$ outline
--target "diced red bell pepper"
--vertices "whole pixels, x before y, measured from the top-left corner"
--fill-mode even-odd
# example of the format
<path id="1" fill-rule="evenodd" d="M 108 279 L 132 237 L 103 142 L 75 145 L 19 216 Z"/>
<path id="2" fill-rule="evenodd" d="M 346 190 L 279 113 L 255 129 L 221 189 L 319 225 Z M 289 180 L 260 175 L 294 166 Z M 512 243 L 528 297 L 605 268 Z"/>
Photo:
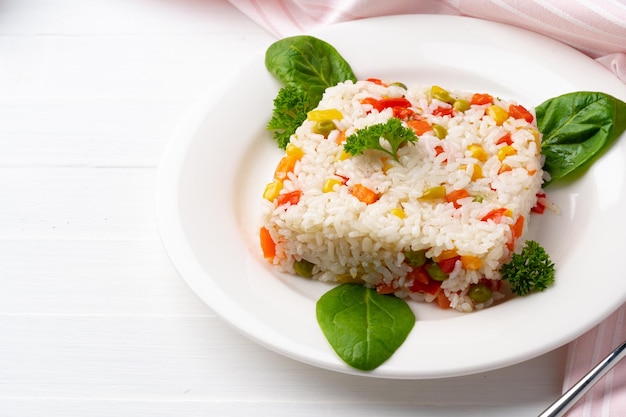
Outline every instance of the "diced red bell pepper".
<path id="1" fill-rule="evenodd" d="M 530 211 L 538 214 L 543 214 L 546 208 L 545 200 L 546 196 L 546 194 L 542 192 L 541 192 L 537 194 L 537 200 L 536 205 Z"/>
<path id="2" fill-rule="evenodd" d="M 386 84 L 381 80 L 377 78 L 367 78 L 366 81 L 371 82 L 375 84 L 385 86 Z"/>
<path id="3" fill-rule="evenodd" d="M 427 293 L 432 295 L 436 294 L 440 287 L 441 283 L 430 278 L 425 270 L 421 267 L 419 268 L 415 268 L 409 272 L 408 277 L 413 278 L 413 282 L 409 288 L 410 291 L 415 292 Z"/>
<path id="4" fill-rule="evenodd" d="M 534 119 L 533 115 L 524 107 L 520 105 L 516 105 L 512 104 L 509 107 L 509 115 L 516 119 L 525 119 L 527 123 L 531 123 Z"/>
<path id="5" fill-rule="evenodd" d="M 496 209 L 495 209 L 491 211 L 481 218 L 481 221 L 487 221 L 491 220 L 495 222 L 495 223 L 499 223 L 507 211 L 508 209 L 504 207 Z"/>
<path id="6" fill-rule="evenodd" d="M 451 258 L 442 260 L 438 262 L 438 264 L 441 269 L 443 273 L 449 274 L 453 271 L 456 263 L 456 261 L 460 259 L 460 256 L 456 256 Z"/>
<path id="7" fill-rule="evenodd" d="M 513 143 L 510 131 L 509 133 L 508 131 L 504 136 L 500 137 L 496 142 L 496 145 L 500 145 L 500 144 L 504 143 L 509 146 L 513 144 Z"/>
<path id="8" fill-rule="evenodd" d="M 277 206 L 281 206 L 286 204 L 290 205 L 294 205 L 298 204 L 302 195 L 302 191 L 300 190 L 296 190 L 285 194 L 282 194 L 277 197 Z"/>
<path id="9" fill-rule="evenodd" d="M 451 107 L 444 107 L 440 106 L 433 110 L 432 114 L 436 116 L 451 116 L 453 113 L 453 108 Z"/>

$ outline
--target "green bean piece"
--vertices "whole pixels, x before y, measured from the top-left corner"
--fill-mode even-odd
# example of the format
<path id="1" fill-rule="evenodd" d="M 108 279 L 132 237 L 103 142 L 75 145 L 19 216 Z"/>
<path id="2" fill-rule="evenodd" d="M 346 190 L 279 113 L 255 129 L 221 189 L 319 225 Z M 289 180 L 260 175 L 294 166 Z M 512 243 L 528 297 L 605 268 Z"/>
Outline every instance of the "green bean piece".
<path id="1" fill-rule="evenodd" d="M 313 274 L 313 270 L 314 264 L 304 259 L 300 259 L 302 260 L 296 261 L 294 263 L 294 269 L 297 275 L 306 278 L 311 278 Z"/>
<path id="2" fill-rule="evenodd" d="M 469 296 L 474 302 L 481 303 L 488 301 L 491 298 L 492 294 L 491 290 L 487 286 L 483 284 L 473 284 L 470 288 L 468 294 Z"/>
<path id="3" fill-rule="evenodd" d="M 419 267 L 423 266 L 426 262 L 426 250 L 412 251 L 414 250 L 409 250 L 404 253 L 406 261 L 410 265 L 414 267 Z"/>
<path id="4" fill-rule="evenodd" d="M 448 278 L 448 274 L 444 272 L 443 271 L 440 266 L 436 263 L 430 263 L 425 267 L 426 271 L 430 278 L 436 281 L 444 281 Z"/>
<path id="5" fill-rule="evenodd" d="M 313 128 L 314 133 L 320 134 L 327 138 L 330 133 L 331 132 L 336 129 L 335 123 L 331 120 L 322 120 L 315 123 L 314 130 Z"/>
<path id="6" fill-rule="evenodd" d="M 451 97 L 450 93 L 446 90 L 438 86 L 432 86 L 431 89 L 431 94 L 433 98 L 450 104 L 454 102 L 456 100 L 455 99 Z"/>

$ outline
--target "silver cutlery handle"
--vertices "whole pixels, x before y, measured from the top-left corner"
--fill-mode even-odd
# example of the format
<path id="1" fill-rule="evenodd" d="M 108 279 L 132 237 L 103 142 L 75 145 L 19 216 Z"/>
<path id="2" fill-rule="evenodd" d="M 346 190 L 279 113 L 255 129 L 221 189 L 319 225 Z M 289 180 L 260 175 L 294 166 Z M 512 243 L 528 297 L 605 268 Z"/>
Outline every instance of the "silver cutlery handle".
<path id="1" fill-rule="evenodd" d="M 618 362 L 626 356 L 626 342 L 624 342 L 614 350 L 579 381 L 542 413 L 537 417 L 562 417 L 586 392 L 592 388 L 594 384 L 613 368 Z"/>

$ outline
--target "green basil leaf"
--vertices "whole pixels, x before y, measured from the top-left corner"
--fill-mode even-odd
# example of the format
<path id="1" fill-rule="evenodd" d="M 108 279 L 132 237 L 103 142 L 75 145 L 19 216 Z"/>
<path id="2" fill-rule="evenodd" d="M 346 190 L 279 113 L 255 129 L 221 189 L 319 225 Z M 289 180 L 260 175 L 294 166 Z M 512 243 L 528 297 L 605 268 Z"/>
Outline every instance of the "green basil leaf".
<path id="1" fill-rule="evenodd" d="M 267 49 L 265 57 L 265 64 L 268 71 L 285 84 L 296 84 L 309 95 L 311 103 L 315 106 L 319 103 L 326 88 L 330 87 L 347 80 L 356 81 L 356 77 L 347 61 L 343 58 L 333 46 L 322 40 L 311 36 L 299 35 L 278 40 Z"/>
<path id="2" fill-rule="evenodd" d="M 544 169 L 549 172 L 552 181 L 560 179 L 570 175 L 579 173 L 584 169 L 614 142 L 626 128 L 626 103 L 605 93 L 581 91 L 562 95 L 548 100 L 536 107 L 537 125 L 543 136 L 541 151 L 545 158 Z"/>
<path id="3" fill-rule="evenodd" d="M 356 284 L 344 284 L 336 287 L 326 293 L 318 300 L 316 308 L 317 320 L 325 336 L 334 350 L 345 363 L 359 370 L 373 370 L 386 361 L 402 344 L 414 326 L 415 317 L 407 302 L 392 295 L 381 295 L 376 290 L 367 288 Z"/>

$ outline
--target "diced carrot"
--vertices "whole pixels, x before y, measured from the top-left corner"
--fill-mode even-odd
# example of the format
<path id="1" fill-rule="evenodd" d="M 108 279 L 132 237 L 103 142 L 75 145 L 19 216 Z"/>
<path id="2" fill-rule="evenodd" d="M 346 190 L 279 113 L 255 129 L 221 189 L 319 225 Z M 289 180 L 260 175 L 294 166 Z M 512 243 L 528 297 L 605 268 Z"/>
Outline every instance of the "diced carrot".
<path id="1" fill-rule="evenodd" d="M 498 171 L 498 174 L 502 174 L 503 173 L 512 171 L 512 167 L 510 165 L 506 164 L 502 164 Z"/>
<path id="2" fill-rule="evenodd" d="M 464 269 L 469 270 L 477 270 L 481 268 L 483 264 L 482 259 L 478 257 L 471 255 L 464 255 L 462 256 L 461 257 L 461 261 Z"/>
<path id="3" fill-rule="evenodd" d="M 517 219 L 516 221 L 511 227 L 512 234 L 514 238 L 518 238 L 522 236 L 524 225 L 525 219 L 523 215 L 520 215 Z"/>
<path id="4" fill-rule="evenodd" d="M 346 139 L 346 134 L 345 130 L 341 130 L 337 136 L 335 140 L 336 144 L 340 145 L 344 143 Z"/>
<path id="5" fill-rule="evenodd" d="M 274 178 L 278 180 L 283 180 L 287 178 L 288 173 L 293 172 L 294 169 L 297 162 L 300 158 L 296 155 L 285 155 L 279 162 L 275 170 Z"/>
<path id="6" fill-rule="evenodd" d="M 471 104 L 474 105 L 480 105 L 489 104 L 493 103 L 493 97 L 488 94 L 476 93 L 472 95 Z"/>
<path id="7" fill-rule="evenodd" d="M 443 290 L 441 290 L 437 292 L 437 304 L 440 308 L 445 309 L 449 309 L 450 307 L 450 301 Z"/>
<path id="8" fill-rule="evenodd" d="M 376 290 L 379 294 L 392 294 L 397 290 L 392 286 L 394 285 L 383 283 L 381 283 L 375 286 Z"/>
<path id="9" fill-rule="evenodd" d="M 445 151 L 445 150 L 442 145 L 438 145 L 434 148 L 436 156 L 437 155 L 439 155 Z"/>
<path id="10" fill-rule="evenodd" d="M 366 105 L 371 105 L 374 107 L 378 104 L 378 100 L 372 97 L 368 97 L 361 100 L 361 104 Z"/>
<path id="11" fill-rule="evenodd" d="M 361 201 L 367 204 L 371 204 L 377 201 L 380 197 L 380 195 L 374 191 L 368 188 L 361 184 L 357 184 L 352 187 L 351 194 Z"/>
<path id="12" fill-rule="evenodd" d="M 516 119 L 524 119 L 529 123 L 530 123 L 534 120 L 534 116 L 524 107 L 520 105 L 516 105 L 512 104 L 509 107 L 509 114 Z"/>
<path id="13" fill-rule="evenodd" d="M 264 257 L 269 260 L 273 260 L 276 255 L 276 245 L 272 238 L 268 229 L 261 226 L 259 235 L 260 237 L 260 244 Z"/>
<path id="14" fill-rule="evenodd" d="M 461 206 L 458 202 L 458 200 L 465 198 L 470 196 L 469 192 L 465 189 L 459 189 L 461 190 L 456 190 L 452 191 L 445 196 L 445 200 L 448 202 L 454 203 L 453 204 L 455 208 L 459 208 Z"/>
<path id="15" fill-rule="evenodd" d="M 432 127 L 428 121 L 424 119 L 420 119 L 418 120 L 410 120 L 406 122 L 408 127 L 412 129 L 415 133 L 417 135 L 421 135 L 433 129 L 432 128 Z"/>
<path id="16" fill-rule="evenodd" d="M 444 250 L 437 256 L 433 259 L 437 262 L 440 262 L 449 259 L 453 258 L 458 257 L 458 253 L 457 253 L 456 249 L 451 249 L 447 250 Z"/>

